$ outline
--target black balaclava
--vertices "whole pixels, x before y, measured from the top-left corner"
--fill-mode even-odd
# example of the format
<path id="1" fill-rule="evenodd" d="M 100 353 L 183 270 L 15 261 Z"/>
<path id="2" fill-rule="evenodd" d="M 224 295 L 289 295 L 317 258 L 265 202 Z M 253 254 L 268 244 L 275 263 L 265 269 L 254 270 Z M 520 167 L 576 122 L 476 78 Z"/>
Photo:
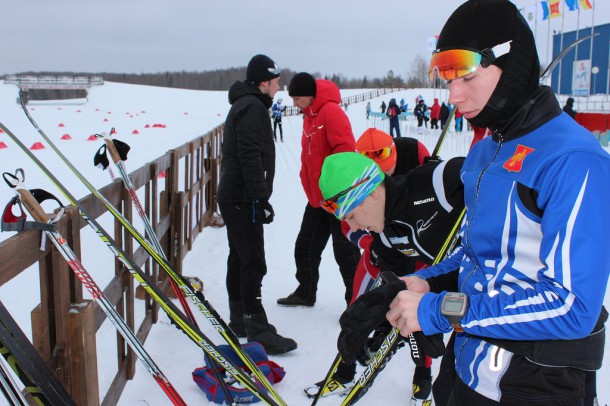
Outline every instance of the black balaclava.
<path id="1" fill-rule="evenodd" d="M 503 70 L 501 77 L 489 101 L 479 115 L 468 120 L 472 125 L 493 130 L 502 129 L 510 118 L 532 95 L 539 87 L 540 66 L 533 33 L 514 4 L 506 0 L 470 0 L 463 4 L 450 16 L 442 30 L 437 45 L 437 49 L 469 47 L 481 51 L 512 40 L 510 51 L 507 55 L 501 57 L 493 63 Z"/>

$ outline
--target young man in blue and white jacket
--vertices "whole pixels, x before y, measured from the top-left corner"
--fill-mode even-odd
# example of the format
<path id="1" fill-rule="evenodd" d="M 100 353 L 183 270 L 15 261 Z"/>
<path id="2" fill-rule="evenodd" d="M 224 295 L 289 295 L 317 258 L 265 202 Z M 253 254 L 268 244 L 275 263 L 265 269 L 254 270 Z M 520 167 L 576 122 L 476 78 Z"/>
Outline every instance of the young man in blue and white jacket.
<path id="1" fill-rule="evenodd" d="M 539 63 L 533 35 L 517 8 L 507 0 L 469 0 L 456 10 L 444 26 L 430 64 L 431 76 L 438 75 L 449 82 L 450 99 L 473 125 L 491 129 L 493 133 L 472 148 L 461 170 L 467 214 L 461 232 L 461 246 L 447 260 L 404 279 L 408 287 L 395 296 L 386 317 L 405 336 L 420 329 L 426 335 L 455 331 L 455 369 L 457 376 L 448 405 L 584 405 L 586 372 L 601 367 L 604 342 L 603 325 L 607 316 L 603 303 L 610 271 L 610 218 L 607 214 L 607 205 L 610 200 L 610 157 L 589 132 L 563 113 L 551 89 L 539 84 Z M 442 275 L 459 267 L 458 285 L 455 292 L 430 293 L 425 278 Z"/>

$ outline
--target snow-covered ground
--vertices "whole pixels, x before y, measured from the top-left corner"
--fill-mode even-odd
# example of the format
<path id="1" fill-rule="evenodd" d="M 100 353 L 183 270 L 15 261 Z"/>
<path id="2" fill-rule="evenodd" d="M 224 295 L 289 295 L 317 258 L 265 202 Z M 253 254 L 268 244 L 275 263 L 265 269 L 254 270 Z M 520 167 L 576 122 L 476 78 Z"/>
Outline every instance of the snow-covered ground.
<path id="1" fill-rule="evenodd" d="M 226 92 L 205 92 L 108 83 L 91 90 L 88 100 L 49 103 L 31 102 L 29 109 L 39 125 L 90 182 L 99 188 L 109 182 L 109 176 L 93 166 L 93 157 L 101 142 L 86 140 L 90 135 L 116 128 L 117 137 L 132 147 L 126 166 L 132 170 L 222 123 L 229 109 Z M 322 379 L 335 355 L 339 316 L 343 310 L 342 284 L 330 247 L 323 254 L 317 304 L 313 308 L 288 308 L 277 306 L 275 302 L 295 289 L 293 249 L 306 199 L 299 182 L 301 117 L 286 117 L 284 121 L 284 142 L 277 144 L 276 175 L 272 203 L 276 213 L 275 221 L 265 228 L 268 273 L 263 283 L 263 301 L 270 320 L 282 334 L 295 339 L 300 346 L 295 352 L 271 358 L 285 368 L 287 375 L 276 388 L 289 406 L 308 405 L 311 401 L 302 393 L 305 386 Z M 188 404 L 209 404 L 204 394 L 192 381 L 191 371 L 203 365 L 202 351 L 170 323 L 164 313 L 146 341 L 146 348 Z M 225 230 L 208 228 L 197 238 L 184 263 L 184 274 L 200 277 L 204 281 L 206 297 L 224 317 L 228 318 L 228 306 L 224 278 L 228 249 Z M 359 403 L 363 405 L 405 405 L 409 400 L 413 365 L 408 352 L 402 349 L 379 377 L 370 391 Z M 37 268 L 34 267 L 0 288 L 0 297 L 27 334 L 31 336 L 30 311 L 40 301 L 37 285 Z M 0 120 L 28 146 L 41 140 L 16 103 L 17 87 L 0 83 Z M 19 167 L 25 168 L 27 186 L 45 189 L 64 198 L 6 135 L 0 134 L 0 139 L 8 148 L 0 150 L 0 171 L 12 172 Z M 83 262 L 100 286 L 105 286 L 112 277 L 113 256 L 103 248 L 95 235 L 86 228 L 82 231 Z M 136 377 L 126 386 L 120 405 L 166 405 L 170 402 L 141 365 L 137 364 Z M 111 382 L 116 335 L 111 324 L 106 321 L 97 335 L 100 392 L 104 393 Z M 89 193 L 54 155 L 50 148 L 34 152 L 78 198 Z M 430 105 L 434 96 L 446 101 L 446 92 L 424 89 L 399 92 L 371 100 L 372 109 L 377 112 L 382 100 L 387 103 L 391 97 L 402 98 L 412 107 L 416 96 L 421 93 Z M 457 134 L 451 132 L 440 153 L 445 158 L 466 154 L 472 135 L 468 132 Z M 349 105 L 348 113 L 356 138 L 373 122 L 365 120 L 365 102 Z M 607 357 L 598 375 L 599 405 L 610 404 L 610 362 Z M 222 340 L 209 323 L 198 315 L 199 326 L 215 343 L 222 344 Z M 418 137 L 432 150 L 438 136 L 438 130 Z M 13 193 L 7 186 L 0 186 L 0 206 L 9 200 Z M 402 122 L 402 135 L 417 136 L 410 122 Z M 321 405 L 339 404 L 338 398 L 320 400 Z M 285 104 L 292 105 L 286 92 L 279 92 L 276 98 L 283 98 Z M 99 220 L 103 226 L 110 227 L 112 220 L 105 215 Z M 343 96 L 361 93 L 366 90 L 342 91 Z M 15 233 L 1 233 L 0 239 L 10 238 Z M 70 134 L 72 141 L 59 140 L 65 134 Z M 151 128 L 155 124 L 165 124 L 167 128 Z M 606 294 L 605 304 L 610 306 L 610 295 Z M 440 362 L 434 361 L 435 372 Z"/>

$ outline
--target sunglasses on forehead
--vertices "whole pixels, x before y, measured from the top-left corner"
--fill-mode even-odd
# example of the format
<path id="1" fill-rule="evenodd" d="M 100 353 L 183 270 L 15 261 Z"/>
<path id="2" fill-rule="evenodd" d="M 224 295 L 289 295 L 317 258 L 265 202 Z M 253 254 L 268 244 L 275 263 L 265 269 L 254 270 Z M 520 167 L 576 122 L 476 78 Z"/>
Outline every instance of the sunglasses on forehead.
<path id="1" fill-rule="evenodd" d="M 489 66 L 500 57 L 509 53 L 511 41 L 497 45 L 491 48 L 487 48 L 482 51 L 468 48 L 450 49 L 440 49 L 433 52 L 430 63 L 429 72 L 429 76 L 430 80 L 434 80 L 437 76 L 445 80 L 453 80 L 469 74 L 473 72 L 480 66 L 484 68 Z"/>
<path id="2" fill-rule="evenodd" d="M 344 196 L 357 187 L 363 184 L 368 181 L 372 177 L 367 176 L 348 188 L 327 199 L 320 201 L 321 207 L 326 211 L 331 214 L 335 214 L 339 207 L 338 202 L 339 199 Z"/>

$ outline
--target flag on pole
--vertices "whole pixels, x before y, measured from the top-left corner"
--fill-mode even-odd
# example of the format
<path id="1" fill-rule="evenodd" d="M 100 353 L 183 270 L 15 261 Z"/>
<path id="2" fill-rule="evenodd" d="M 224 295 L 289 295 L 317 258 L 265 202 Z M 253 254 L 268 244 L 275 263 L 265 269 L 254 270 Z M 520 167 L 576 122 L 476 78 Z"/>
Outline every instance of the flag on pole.
<path id="1" fill-rule="evenodd" d="M 578 0 L 565 0 L 565 3 L 569 9 L 569 11 L 571 11 L 578 10 L 579 8 L 578 4 Z"/>
<path id="2" fill-rule="evenodd" d="M 549 5 L 550 13 L 549 18 L 554 18 L 559 17 L 561 16 L 560 7 L 560 0 L 547 0 L 549 1 Z"/>
<path id="3" fill-rule="evenodd" d="M 579 4 L 581 9 L 586 10 L 592 9 L 592 5 L 590 0 L 579 0 Z"/>
<path id="4" fill-rule="evenodd" d="M 539 3 L 542 11 L 541 16 L 541 20 L 548 20 L 549 18 L 550 11 L 548 2 L 545 0 L 544 0 Z"/>

